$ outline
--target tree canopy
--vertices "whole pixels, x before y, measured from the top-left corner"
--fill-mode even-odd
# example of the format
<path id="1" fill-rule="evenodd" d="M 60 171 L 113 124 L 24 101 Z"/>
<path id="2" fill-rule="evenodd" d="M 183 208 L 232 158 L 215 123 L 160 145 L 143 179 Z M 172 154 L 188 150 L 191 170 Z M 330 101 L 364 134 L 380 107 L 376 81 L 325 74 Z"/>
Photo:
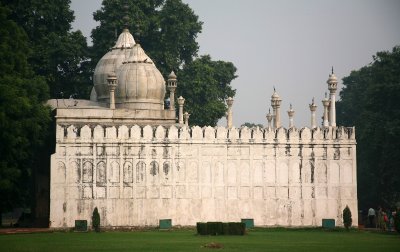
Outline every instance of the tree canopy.
<path id="1" fill-rule="evenodd" d="M 182 96 L 186 99 L 185 108 L 191 115 L 189 124 L 202 126 L 209 125 L 215 126 L 220 118 L 224 116 L 226 111 L 225 100 L 229 97 L 233 97 L 235 94 L 235 90 L 230 86 L 230 82 L 237 77 L 235 74 L 236 70 L 235 66 L 230 62 L 218 61 L 212 61 L 210 56 L 206 55 L 195 59 L 192 63 L 185 65 L 179 78 L 178 89 L 177 94 Z"/>
<path id="2" fill-rule="evenodd" d="M 246 127 L 251 128 L 256 127 L 263 128 L 265 127 L 261 124 L 252 123 L 248 122 L 246 122 L 242 124 L 241 127 Z"/>
<path id="3" fill-rule="evenodd" d="M 400 201 L 400 110 L 397 103 L 400 99 L 400 46 L 395 46 L 391 52 L 379 52 L 374 56 L 372 63 L 355 71 L 343 79 L 343 88 L 340 93 L 341 99 L 338 103 L 338 122 L 343 125 L 356 125 L 358 179 L 358 194 L 360 206 L 364 208 L 381 205 L 391 206 Z"/>
<path id="4" fill-rule="evenodd" d="M 230 96 L 234 96 L 235 92 L 230 85 L 231 81 L 235 78 L 236 68 L 231 62 L 213 61 L 209 55 L 197 57 L 199 46 L 196 39 L 202 28 L 202 24 L 189 6 L 180 0 L 134 0 L 130 1 L 118 0 L 103 0 L 101 9 L 94 13 L 94 19 L 100 22 L 99 26 L 92 30 L 93 45 L 92 52 L 94 65 L 114 44 L 118 35 L 125 26 L 125 22 L 133 35 L 136 41 L 140 43 L 148 55 L 155 63 L 157 67 L 166 78 L 173 69 L 178 77 L 178 88 L 176 98 L 181 95 L 186 99 L 185 108 L 191 114 L 190 123 L 202 126 L 208 125 L 215 126 L 220 118 L 224 116 L 226 110 L 225 99 Z M 127 14 L 129 18 L 125 18 Z"/>
<path id="5" fill-rule="evenodd" d="M 27 35 L 27 38 L 31 52 L 28 61 L 32 69 L 36 74 L 44 77 L 49 87 L 51 98 L 57 98 L 61 91 L 66 95 L 76 94 L 81 97 L 88 97 L 92 85 L 91 80 L 91 72 L 89 59 L 89 53 L 85 38 L 80 31 L 71 32 L 71 24 L 74 19 L 73 11 L 70 8 L 70 0 L 56 0 L 44 2 L 40 0 L 2 0 L 0 1 L 11 10 L 10 18 L 23 28 Z"/>
<path id="6" fill-rule="evenodd" d="M 102 8 L 94 13 L 94 20 L 99 21 L 101 24 L 92 31 L 93 46 L 93 64 L 96 64 L 101 57 L 114 45 L 118 35 L 126 26 L 134 36 L 135 40 L 140 43 L 150 57 L 155 61 L 158 68 L 165 76 L 172 70 L 177 71 L 183 64 L 191 62 L 194 56 L 196 56 L 199 48 L 197 41 L 196 43 L 197 34 L 201 32 L 202 23 L 198 21 L 198 17 L 194 13 L 187 4 L 183 4 L 181 0 L 134 0 L 130 1 L 120 0 L 103 0 L 102 4 Z"/>
<path id="7" fill-rule="evenodd" d="M 28 63 L 28 58 L 31 52 L 25 31 L 10 19 L 11 10 L 0 4 L 0 51 L 0 58 L 3 59 L 0 64 L 0 154 L 0 212 L 8 210 L 16 206 L 23 206 L 29 204 L 29 193 L 31 185 L 31 180 L 32 170 L 35 162 L 38 149 L 43 144 L 43 140 L 47 130 L 47 125 L 50 119 L 49 110 L 42 104 L 48 97 L 48 88 L 43 78 L 35 75 Z"/>

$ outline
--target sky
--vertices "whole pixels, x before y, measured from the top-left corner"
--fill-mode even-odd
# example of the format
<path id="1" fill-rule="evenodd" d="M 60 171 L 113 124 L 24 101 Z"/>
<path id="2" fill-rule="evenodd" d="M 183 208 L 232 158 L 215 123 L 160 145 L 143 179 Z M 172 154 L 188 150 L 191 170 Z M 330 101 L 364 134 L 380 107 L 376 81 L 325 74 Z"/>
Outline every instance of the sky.
<path id="1" fill-rule="evenodd" d="M 308 106 L 314 96 L 317 107 L 317 118 L 320 125 L 323 112 L 322 100 L 327 89 L 327 80 L 332 66 L 339 81 L 336 101 L 340 99 L 339 93 L 342 88 L 342 78 L 372 62 L 372 56 L 379 51 L 391 51 L 395 45 L 400 45 L 400 0 L 283 0 L 277 1 L 255 0 L 182 0 L 188 4 L 203 23 L 203 28 L 197 39 L 200 47 L 199 55 L 210 54 L 213 60 L 231 61 L 237 68 L 237 78 L 231 83 L 236 92 L 233 107 L 233 124 L 237 127 L 246 122 L 266 125 L 266 114 L 271 105 L 270 101 L 274 86 L 282 99 L 281 110 L 282 125 L 287 128 L 289 123 L 287 112 L 291 103 L 295 112 L 294 122 L 296 127 L 310 126 L 311 114 Z M 101 0 L 71 0 L 71 6 L 76 18 L 73 24 L 73 30 L 81 30 L 91 45 L 90 33 L 92 29 L 98 25 L 93 19 L 93 12 L 101 8 Z M 224 125 L 227 120 L 221 119 L 219 124 Z"/>

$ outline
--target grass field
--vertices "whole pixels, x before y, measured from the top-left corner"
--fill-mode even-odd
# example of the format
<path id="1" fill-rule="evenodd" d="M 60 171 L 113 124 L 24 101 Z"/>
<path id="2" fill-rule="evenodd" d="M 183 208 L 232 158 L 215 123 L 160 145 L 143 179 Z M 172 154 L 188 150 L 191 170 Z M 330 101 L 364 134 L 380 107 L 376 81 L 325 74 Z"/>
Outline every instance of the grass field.
<path id="1" fill-rule="evenodd" d="M 354 251 L 366 252 L 371 251 L 400 251 L 400 235 L 376 233 L 364 231 L 325 231 L 317 229 L 305 230 L 271 229 L 257 229 L 249 231 L 245 236 L 197 236 L 194 230 L 154 231 L 83 233 L 76 233 L 72 232 L 66 233 L 59 232 L 53 233 L 20 234 L 10 235 L 0 235 L 0 251 L 54 251 L 58 252 L 69 251 L 75 252 L 82 251 L 189 251 L 302 251 L 312 252 L 333 251 L 339 252 Z M 221 244 L 223 249 L 212 249 L 203 246 L 212 242 Z"/>

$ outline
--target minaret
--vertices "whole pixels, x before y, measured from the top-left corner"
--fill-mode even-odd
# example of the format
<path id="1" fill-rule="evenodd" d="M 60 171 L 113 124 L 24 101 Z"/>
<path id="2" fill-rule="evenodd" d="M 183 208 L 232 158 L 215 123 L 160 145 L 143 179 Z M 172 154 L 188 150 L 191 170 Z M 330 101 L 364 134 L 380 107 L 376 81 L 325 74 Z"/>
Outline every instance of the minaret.
<path id="1" fill-rule="evenodd" d="M 184 123 L 186 127 L 189 127 L 189 120 L 190 114 L 187 112 L 185 112 L 184 115 Z"/>
<path id="2" fill-rule="evenodd" d="M 338 82 L 336 76 L 335 77 L 333 70 L 333 66 L 332 68 L 332 72 L 329 76 L 328 81 L 327 79 L 328 88 L 330 92 L 330 105 L 329 114 L 330 118 L 329 119 L 330 126 L 335 127 L 336 127 L 336 116 L 335 99 L 335 95 L 337 88 L 337 84 Z"/>
<path id="3" fill-rule="evenodd" d="M 273 127 L 276 129 L 280 127 L 281 127 L 280 116 L 280 110 L 279 112 L 281 101 L 282 101 L 279 96 L 276 92 L 275 88 L 274 87 L 274 92 L 272 96 L 271 97 L 271 105 L 273 109 L 273 114 L 274 120 Z"/>
<path id="4" fill-rule="evenodd" d="M 329 125 L 329 116 L 328 118 L 329 114 L 328 113 L 330 101 L 329 100 L 327 97 L 327 93 L 325 93 L 325 97 L 322 101 L 322 103 L 324 107 L 323 121 L 323 125 L 324 127 L 328 127 Z"/>
<path id="5" fill-rule="evenodd" d="M 115 109 L 115 90 L 117 86 L 117 78 L 115 72 L 112 72 L 108 74 L 108 76 L 107 80 L 110 94 L 110 98 L 109 103 L 110 109 Z"/>
<path id="6" fill-rule="evenodd" d="M 271 124 L 273 117 L 273 116 L 270 112 L 270 108 L 269 111 L 267 115 L 266 116 L 268 124 L 267 125 L 268 130 L 271 130 L 272 128 L 272 122 Z"/>
<path id="7" fill-rule="evenodd" d="M 234 101 L 232 97 L 228 97 L 228 99 L 226 101 L 228 107 L 227 110 L 227 128 L 232 128 L 233 122 L 232 124 L 233 120 L 232 109 L 233 101 Z"/>
<path id="8" fill-rule="evenodd" d="M 169 75 L 168 78 L 167 82 L 167 86 L 169 90 L 170 94 L 170 110 L 175 110 L 175 93 L 177 86 L 177 77 L 174 72 L 173 70 Z"/>
<path id="9" fill-rule="evenodd" d="M 289 117 L 289 128 L 295 127 L 294 126 L 294 121 L 293 117 L 295 113 L 295 112 L 292 108 L 292 104 L 290 104 L 290 108 L 287 112 Z"/>
<path id="10" fill-rule="evenodd" d="M 183 124 L 184 123 L 183 114 L 183 107 L 185 100 L 181 95 L 178 99 L 179 110 L 178 121 L 179 124 Z"/>
<path id="11" fill-rule="evenodd" d="M 312 100 L 312 104 L 309 104 L 309 106 L 311 113 L 311 128 L 315 128 L 317 127 L 316 120 L 316 112 L 315 114 L 317 106 L 315 105 L 314 98 Z"/>

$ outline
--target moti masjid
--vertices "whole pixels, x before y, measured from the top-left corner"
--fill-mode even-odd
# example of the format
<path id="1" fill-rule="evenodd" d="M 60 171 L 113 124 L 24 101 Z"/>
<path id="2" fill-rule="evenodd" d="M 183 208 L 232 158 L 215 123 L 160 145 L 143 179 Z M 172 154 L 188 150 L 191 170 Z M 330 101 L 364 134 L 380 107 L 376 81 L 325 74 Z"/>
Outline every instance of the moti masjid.
<path id="1" fill-rule="evenodd" d="M 322 127 L 316 124 L 316 103 L 309 104 L 311 127 L 296 128 L 293 123 L 294 109 L 287 111 L 290 123 L 287 129 L 281 125 L 280 97 L 274 89 L 271 99 L 272 113 L 268 113 L 265 128 L 235 128 L 232 124 L 233 98 L 227 99 L 226 127 L 189 127 L 189 115 L 184 109 L 185 99 L 175 93 L 180 80 L 172 71 L 166 80 L 149 57 L 126 28 L 120 35 L 115 45 L 101 58 L 96 67 L 93 78 L 94 85 L 90 100 L 55 100 L 49 101 L 56 109 L 56 151 L 51 157 L 50 205 L 50 228 L 74 227 L 76 220 L 87 220 L 90 226 L 94 207 L 98 208 L 101 219 L 101 226 L 109 228 L 158 226 L 160 220 L 171 220 L 173 226 L 194 226 L 198 222 L 216 221 L 239 222 L 243 219 L 251 219 L 256 226 L 321 226 L 322 219 L 334 219 L 337 225 L 342 225 L 342 212 L 347 204 L 353 214 L 353 223 L 357 223 L 356 141 L 354 128 L 336 126 L 335 95 L 337 88 L 337 79 L 332 71 L 327 82 L 330 96 L 321 101 L 324 109 Z"/>

